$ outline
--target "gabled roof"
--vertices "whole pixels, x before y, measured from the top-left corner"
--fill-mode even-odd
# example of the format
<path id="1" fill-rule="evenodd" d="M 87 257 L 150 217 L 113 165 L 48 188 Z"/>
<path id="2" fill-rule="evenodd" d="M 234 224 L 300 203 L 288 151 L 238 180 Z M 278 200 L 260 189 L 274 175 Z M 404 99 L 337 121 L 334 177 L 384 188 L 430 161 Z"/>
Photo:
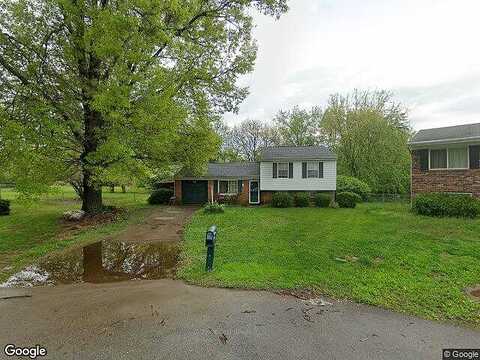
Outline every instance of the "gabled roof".
<path id="1" fill-rule="evenodd" d="M 418 131 L 414 136 L 410 142 L 411 145 L 416 145 L 434 143 L 445 143 L 458 141 L 459 142 L 471 140 L 480 140 L 480 122 L 475 124 L 472 124 L 426 129 Z"/>
<path id="2" fill-rule="evenodd" d="M 265 148 L 261 151 L 260 156 L 261 161 L 289 160 L 336 160 L 336 155 L 332 152 L 325 146 L 277 146 L 275 147 L 269 147 Z"/>
<path id="3" fill-rule="evenodd" d="M 210 163 L 209 162 L 207 172 L 204 177 L 214 178 L 231 177 L 243 178 L 256 177 L 260 176 L 259 163 L 257 162 L 231 162 L 229 163 Z"/>

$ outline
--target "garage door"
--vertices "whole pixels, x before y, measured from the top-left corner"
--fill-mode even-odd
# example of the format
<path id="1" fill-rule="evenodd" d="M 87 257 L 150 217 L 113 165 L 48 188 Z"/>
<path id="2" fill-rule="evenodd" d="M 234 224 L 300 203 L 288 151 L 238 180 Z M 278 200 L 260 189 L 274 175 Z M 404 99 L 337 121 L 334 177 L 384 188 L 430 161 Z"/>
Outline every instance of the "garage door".
<path id="1" fill-rule="evenodd" d="M 208 181 L 188 181 L 184 180 L 182 183 L 182 202 L 185 204 L 203 204 L 208 202 Z"/>

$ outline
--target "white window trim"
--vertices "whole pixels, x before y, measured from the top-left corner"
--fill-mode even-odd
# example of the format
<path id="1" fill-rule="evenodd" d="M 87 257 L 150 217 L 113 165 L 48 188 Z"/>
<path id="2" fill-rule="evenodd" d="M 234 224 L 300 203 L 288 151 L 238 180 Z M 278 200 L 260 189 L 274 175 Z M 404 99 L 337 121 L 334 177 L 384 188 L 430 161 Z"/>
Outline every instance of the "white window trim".
<path id="1" fill-rule="evenodd" d="M 277 166 L 277 179 L 289 179 L 289 162 L 276 162 Z M 287 176 L 285 177 L 280 177 L 279 174 L 279 165 L 281 164 L 286 164 L 287 168 Z"/>
<path id="2" fill-rule="evenodd" d="M 218 194 L 221 195 L 235 195 L 239 194 L 238 181 L 241 179 L 233 179 L 235 180 L 229 179 L 220 179 L 218 180 L 217 181 Z M 220 183 L 221 181 L 230 182 L 236 181 L 237 183 L 237 192 L 228 192 L 224 193 L 220 192 Z M 227 186 L 228 190 L 230 190 L 228 184 Z"/>
<path id="3" fill-rule="evenodd" d="M 306 178 L 309 179 L 319 178 L 319 162 L 317 162 L 307 161 Z M 309 175 L 309 171 L 316 171 L 316 175 L 311 177 Z M 313 164 L 315 169 L 311 170 L 309 170 L 309 165 L 311 165 Z"/>
<path id="4" fill-rule="evenodd" d="M 440 148 L 429 149 L 428 158 L 428 166 L 429 170 L 434 171 L 438 171 L 459 170 L 468 170 L 469 168 L 470 161 L 469 156 L 469 146 L 466 146 L 467 158 L 467 167 L 463 168 L 449 168 L 449 149 L 448 147 L 442 148 L 444 147 Z M 446 150 L 447 154 L 447 167 L 445 168 L 431 168 L 431 150 Z"/>

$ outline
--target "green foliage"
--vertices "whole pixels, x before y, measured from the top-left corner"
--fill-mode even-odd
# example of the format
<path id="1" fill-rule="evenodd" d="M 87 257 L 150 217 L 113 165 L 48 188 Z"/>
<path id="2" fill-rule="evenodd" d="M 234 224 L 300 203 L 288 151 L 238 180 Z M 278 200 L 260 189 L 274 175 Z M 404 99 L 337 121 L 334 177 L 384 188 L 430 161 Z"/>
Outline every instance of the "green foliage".
<path id="1" fill-rule="evenodd" d="M 320 142 L 319 135 L 319 128 L 322 116 L 322 110 L 318 107 L 314 107 L 310 110 L 304 110 L 297 106 L 294 107 L 294 108 L 288 111 L 279 111 L 274 120 L 279 132 L 282 144 L 284 145 L 297 146 L 309 146 L 316 145 Z"/>
<path id="2" fill-rule="evenodd" d="M 452 217 L 461 217 L 476 218 L 480 213 L 480 201 L 468 195 L 440 193 L 427 193 L 415 195 L 412 205 L 412 210 L 419 215 L 436 216 L 443 217 L 447 216 Z"/>
<path id="3" fill-rule="evenodd" d="M 321 207 L 324 208 L 329 207 L 331 202 L 332 202 L 332 198 L 331 195 L 323 193 L 316 193 L 314 197 L 314 202 L 317 207 Z"/>
<path id="4" fill-rule="evenodd" d="M 216 213 L 224 213 L 225 211 L 225 206 L 222 204 L 217 203 L 219 202 L 212 202 L 214 203 L 209 203 L 205 205 L 203 209 L 205 213 L 215 214 Z"/>
<path id="5" fill-rule="evenodd" d="M 169 189 L 160 189 L 153 191 L 149 198 L 148 199 L 148 203 L 152 205 L 157 204 L 168 204 L 170 199 L 173 195 L 173 190 Z"/>
<path id="6" fill-rule="evenodd" d="M 257 48 L 252 35 L 252 9 L 277 17 L 287 10 L 286 0 L 208 1 L 189 0 L 181 1 L 135 1 L 131 2 L 43 0 L 3 0 L 0 9 L 0 142 L 0 168 L 7 170 L 22 191 L 39 193 L 58 180 L 74 183 L 87 211 L 101 206 L 101 184 L 113 182 L 130 182 L 138 176 L 143 177 L 159 171 L 185 167 L 195 173 L 201 172 L 207 162 L 218 152 L 220 141 L 212 126 L 224 112 L 236 110 L 248 93 L 247 89 L 237 85 L 239 77 L 253 70 Z"/>
<path id="7" fill-rule="evenodd" d="M 372 192 L 368 184 L 354 177 L 347 176 L 343 175 L 339 175 L 337 178 L 337 192 L 352 192 L 357 194 L 364 200 L 366 200 L 368 194 Z"/>
<path id="8" fill-rule="evenodd" d="M 0 199 L 0 216 L 5 215 L 9 215 L 10 213 L 10 202 L 11 201 L 7 200 Z"/>
<path id="9" fill-rule="evenodd" d="M 295 207 L 306 207 L 310 206 L 310 197 L 308 193 L 304 192 L 296 192 L 294 196 L 294 203 Z"/>
<path id="10" fill-rule="evenodd" d="M 410 156 L 407 144 L 411 132 L 405 107 L 394 101 L 391 93 L 384 91 L 356 91 L 350 96 L 332 95 L 322 120 L 321 129 L 326 142 L 336 153 L 338 157 L 338 174 L 353 176 L 369 184 L 374 193 L 404 193 L 408 191 L 409 185 Z"/>
<path id="11" fill-rule="evenodd" d="M 277 192 L 273 194 L 272 195 L 272 199 L 271 203 L 272 207 L 279 208 L 286 208 L 291 207 L 294 205 L 294 201 L 292 196 L 289 193 L 285 192 Z"/>
<path id="12" fill-rule="evenodd" d="M 341 192 L 336 194 L 336 201 L 341 208 L 355 208 L 357 204 L 358 203 L 362 201 L 361 197 L 357 194 L 352 192 Z"/>

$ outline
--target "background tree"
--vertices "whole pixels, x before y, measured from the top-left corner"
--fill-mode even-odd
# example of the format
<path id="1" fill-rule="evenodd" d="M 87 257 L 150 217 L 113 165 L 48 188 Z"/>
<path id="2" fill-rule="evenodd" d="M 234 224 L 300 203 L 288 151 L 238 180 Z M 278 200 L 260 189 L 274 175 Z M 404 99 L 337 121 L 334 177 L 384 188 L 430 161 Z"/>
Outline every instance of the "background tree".
<path id="1" fill-rule="evenodd" d="M 254 161 L 258 160 L 260 150 L 265 147 L 274 145 L 279 143 L 278 135 L 275 129 L 257 120 L 250 120 L 248 119 L 235 126 L 227 132 L 225 140 L 226 147 L 239 156 L 241 159 L 249 161 Z"/>
<path id="2" fill-rule="evenodd" d="M 1 120 L 9 135 L 1 139 L 10 150 L 9 164 L 1 165 L 11 167 L 18 183 L 25 183 L 35 190 L 56 180 L 72 179 L 83 202 L 82 208 L 89 213 L 102 209 L 101 185 L 114 165 L 136 162 L 147 168 L 175 166 L 180 165 L 197 172 L 218 149 L 219 143 L 211 125 L 224 111 L 234 111 L 247 94 L 247 89 L 235 86 L 238 76 L 252 70 L 257 47 L 251 36 L 252 21 L 250 8 L 254 7 L 265 14 L 278 16 L 287 9 L 286 0 L 187 0 L 183 1 L 105 0 L 4 0 L 0 5 L 0 104 L 5 110 Z"/>
<path id="3" fill-rule="evenodd" d="M 411 132 L 406 111 L 403 105 L 394 101 L 392 94 L 386 91 L 356 91 L 352 94 L 347 96 L 335 95 L 331 96 L 321 124 L 322 134 L 325 142 L 335 150 L 338 156 L 338 173 L 356 177 L 368 183 L 374 192 L 407 192 L 409 181 L 409 170 L 410 158 L 407 143 Z"/>
<path id="4" fill-rule="evenodd" d="M 275 126 L 277 127 L 283 145 L 296 146 L 310 146 L 319 144 L 320 140 L 320 124 L 322 117 L 322 111 L 320 107 L 313 107 L 309 110 L 302 109 L 296 105 L 292 110 L 285 111 L 280 110 L 274 119 Z"/>

